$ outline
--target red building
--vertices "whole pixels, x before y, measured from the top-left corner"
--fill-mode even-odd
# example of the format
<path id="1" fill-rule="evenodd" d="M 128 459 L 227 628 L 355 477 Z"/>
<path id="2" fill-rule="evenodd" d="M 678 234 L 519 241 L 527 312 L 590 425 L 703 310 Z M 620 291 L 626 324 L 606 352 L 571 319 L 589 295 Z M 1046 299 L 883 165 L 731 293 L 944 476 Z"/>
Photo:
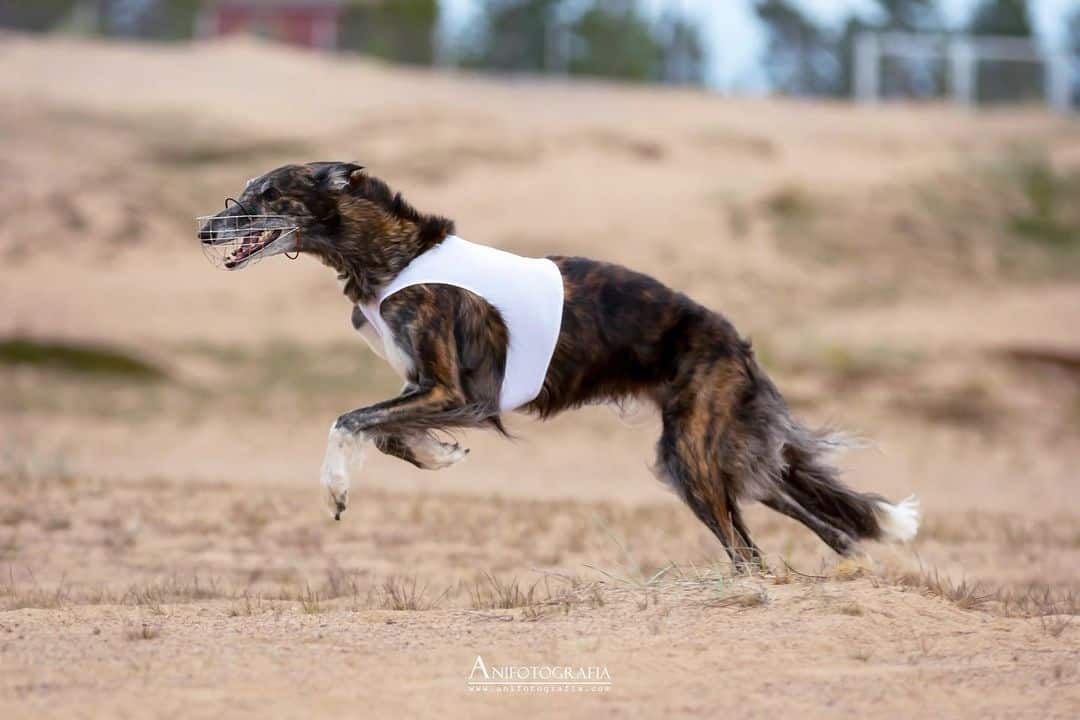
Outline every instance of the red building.
<path id="1" fill-rule="evenodd" d="M 342 0 L 212 0 L 207 2 L 200 17 L 198 34 L 203 37 L 215 37 L 241 33 L 248 33 L 293 45 L 323 49 L 336 49 L 340 35 L 345 6 L 351 3 Z"/>

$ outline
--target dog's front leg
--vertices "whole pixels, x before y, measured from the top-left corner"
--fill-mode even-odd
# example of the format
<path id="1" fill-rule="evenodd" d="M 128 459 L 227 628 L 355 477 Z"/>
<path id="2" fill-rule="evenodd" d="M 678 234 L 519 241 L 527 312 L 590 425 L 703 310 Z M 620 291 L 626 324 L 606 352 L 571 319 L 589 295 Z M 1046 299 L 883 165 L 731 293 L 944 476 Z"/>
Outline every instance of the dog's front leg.
<path id="1" fill-rule="evenodd" d="M 439 470 L 461 462 L 470 450 L 455 442 L 443 442 L 428 432 L 409 435 L 377 435 L 374 440 L 375 447 L 384 454 L 402 459 L 418 468 L 428 470 Z"/>
<path id="2" fill-rule="evenodd" d="M 339 417 L 331 428 L 326 457 L 323 464 L 322 480 L 327 502 L 336 520 L 348 505 L 349 478 L 360 470 L 367 445 L 377 438 L 386 436 L 413 437 L 437 428 L 478 426 L 492 414 L 491 410 L 466 403 L 462 395 L 454 389 L 438 384 L 425 387 L 414 387 L 399 397 L 347 413 Z"/>
<path id="3" fill-rule="evenodd" d="M 322 465 L 320 479 L 324 492 L 324 498 L 335 520 L 340 520 L 340 515 L 347 507 L 351 476 L 362 468 L 370 438 L 365 433 L 352 433 L 338 427 L 336 420 L 330 431 L 326 451 Z"/>
<path id="4" fill-rule="evenodd" d="M 442 442 L 430 432 L 407 434 L 381 434 L 374 437 L 373 445 L 383 454 L 401 459 L 421 469 L 430 470 L 439 470 L 458 463 L 468 455 L 470 449 L 462 447 L 458 442 Z M 415 391 L 416 387 L 413 383 L 407 382 L 400 392 L 404 394 Z"/>

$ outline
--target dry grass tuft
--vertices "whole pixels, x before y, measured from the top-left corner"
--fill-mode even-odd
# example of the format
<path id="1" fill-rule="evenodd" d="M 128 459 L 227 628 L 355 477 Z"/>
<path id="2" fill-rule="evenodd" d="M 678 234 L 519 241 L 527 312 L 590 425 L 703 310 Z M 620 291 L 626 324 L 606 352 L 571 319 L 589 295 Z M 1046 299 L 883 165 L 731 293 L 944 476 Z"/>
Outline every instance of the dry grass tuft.
<path id="1" fill-rule="evenodd" d="M 851 581 L 872 576 L 876 571 L 872 560 L 866 556 L 853 556 L 842 558 L 828 571 L 827 576 L 838 581 Z"/>
<path id="2" fill-rule="evenodd" d="M 228 614 L 231 617 L 249 617 L 264 612 L 264 602 L 262 596 L 254 595 L 244 592 L 241 596 L 234 601 L 230 607 Z"/>
<path id="3" fill-rule="evenodd" d="M 717 578 L 708 582 L 716 594 L 711 597 L 706 597 L 703 602 L 705 608 L 760 608 L 769 605 L 769 594 L 764 585 L 756 584 L 752 586 L 747 586 L 744 578 L 734 579 Z M 685 582 L 677 583 L 685 589 L 689 588 Z"/>
<path id="4" fill-rule="evenodd" d="M 196 574 L 187 579 L 174 575 L 160 581 L 130 588 L 121 599 L 121 603 L 145 607 L 156 613 L 162 613 L 161 605 L 176 603 L 188 603 L 202 600 L 231 598 L 234 594 L 221 588 L 215 579 L 201 580 Z"/>
<path id="5" fill-rule="evenodd" d="M 160 637 L 161 632 L 159 627 L 143 622 L 138 625 L 125 628 L 124 633 L 124 638 L 131 641 L 140 640 L 150 640 Z"/>
<path id="6" fill-rule="evenodd" d="M 777 574 L 770 571 L 764 563 L 736 567 L 724 560 L 702 566 L 693 565 L 681 566 L 671 562 L 648 577 L 641 573 L 627 577 L 613 574 L 592 566 L 587 566 L 614 581 L 610 587 L 597 583 L 590 590 L 587 599 L 592 607 L 601 607 L 607 601 L 602 592 L 603 587 L 620 595 L 630 594 L 639 611 L 647 609 L 650 603 L 657 608 L 669 598 L 676 604 L 687 601 L 715 608 L 728 607 L 751 608 L 768 606 L 771 601 L 766 584 L 782 585 L 797 581 L 797 576 L 809 578 L 817 576 L 801 576 L 796 572 L 787 569 Z"/>
<path id="7" fill-rule="evenodd" d="M 354 571 L 346 571 L 336 568 L 332 568 L 327 571 L 327 577 L 320 591 L 323 598 L 327 599 L 350 598 L 353 610 L 369 609 L 375 606 L 374 599 L 376 588 L 369 582 L 365 590 L 361 590 L 360 574 Z"/>
<path id="8" fill-rule="evenodd" d="M 47 587 L 38 583 L 30 572 L 28 582 L 16 582 L 13 568 L 9 570 L 8 577 L 0 585 L 0 606 L 7 610 L 30 608 L 37 609 L 54 609 L 77 605 L 119 604 L 139 607 L 156 614 L 164 614 L 163 606 L 169 604 L 188 603 L 217 599 L 235 599 L 243 595 L 223 588 L 215 579 L 205 580 L 194 574 L 189 579 L 175 574 L 162 580 L 133 586 L 119 593 L 104 587 L 82 587 L 77 590 L 69 586 L 65 579 L 61 579 L 55 587 Z"/>
<path id="9" fill-rule="evenodd" d="M 1052 616 L 1040 616 L 1040 623 L 1044 633 L 1055 638 L 1061 636 L 1066 629 L 1071 626 L 1074 616 L 1068 615 L 1056 615 Z"/>
<path id="10" fill-rule="evenodd" d="M 6 611 L 22 609 L 57 609 L 65 607 L 71 602 L 70 590 L 63 580 L 54 588 L 45 588 L 41 586 L 32 578 L 28 587 L 16 582 L 13 571 L 9 568 L 9 573 L 6 582 L 0 586 L 0 598 L 4 598 L 2 608 Z"/>
<path id="11" fill-rule="evenodd" d="M 449 592 L 449 588 L 434 598 L 429 598 L 427 585 L 420 585 L 415 577 L 408 579 L 392 576 L 384 581 L 382 585 L 382 599 L 381 608 L 390 610 L 405 611 L 431 610 L 438 606 L 446 597 Z"/>
<path id="12" fill-rule="evenodd" d="M 471 606 L 475 609 L 510 609 L 534 606 L 537 602 L 537 584 L 534 584 L 526 590 L 522 589 L 517 579 L 507 582 L 502 581 L 488 573 L 484 573 L 481 579 L 476 581 L 470 589 Z"/>
<path id="13" fill-rule="evenodd" d="M 298 601 L 304 614 L 317 614 L 323 611 L 320 594 L 311 588 L 310 584 L 305 583 L 305 588 L 300 593 Z"/>
<path id="14" fill-rule="evenodd" d="M 728 607 L 751 608 L 767 606 L 770 600 L 769 596 L 764 586 L 759 586 L 752 589 L 734 591 L 720 598 L 705 601 L 705 605 L 709 607 Z"/>
<path id="15" fill-rule="evenodd" d="M 946 576 L 942 576 L 937 570 L 920 569 L 919 571 L 902 573 L 891 577 L 891 581 L 902 587 L 923 591 L 928 595 L 945 599 L 960 609 L 969 610 L 986 609 L 988 605 L 999 599 L 999 592 L 990 590 L 979 583 L 969 583 L 966 579 L 956 582 Z"/>
<path id="16" fill-rule="evenodd" d="M 530 621 L 539 620 L 553 613 L 569 614 L 574 607 L 602 608 L 609 602 L 602 582 L 586 583 L 575 577 L 548 574 L 525 589 L 517 579 L 508 582 L 499 580 L 486 572 L 469 590 L 472 609 L 522 609 L 522 619 Z"/>
<path id="17" fill-rule="evenodd" d="M 1002 614 L 1007 617 L 1046 618 L 1053 616 L 1073 616 L 1080 615 L 1080 593 L 1072 589 L 1056 590 L 1047 585 L 1031 585 L 1026 588 L 999 593 L 999 607 Z"/>

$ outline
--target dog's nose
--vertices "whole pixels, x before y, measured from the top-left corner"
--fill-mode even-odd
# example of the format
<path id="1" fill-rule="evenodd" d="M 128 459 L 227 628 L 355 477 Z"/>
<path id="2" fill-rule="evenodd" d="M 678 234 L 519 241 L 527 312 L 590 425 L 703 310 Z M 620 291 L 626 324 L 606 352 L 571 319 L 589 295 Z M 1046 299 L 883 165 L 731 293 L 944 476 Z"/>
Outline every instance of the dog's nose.
<path id="1" fill-rule="evenodd" d="M 198 237 L 202 242 L 207 243 L 211 242 L 214 238 L 215 235 L 214 231 L 210 229 L 208 224 L 199 230 Z"/>

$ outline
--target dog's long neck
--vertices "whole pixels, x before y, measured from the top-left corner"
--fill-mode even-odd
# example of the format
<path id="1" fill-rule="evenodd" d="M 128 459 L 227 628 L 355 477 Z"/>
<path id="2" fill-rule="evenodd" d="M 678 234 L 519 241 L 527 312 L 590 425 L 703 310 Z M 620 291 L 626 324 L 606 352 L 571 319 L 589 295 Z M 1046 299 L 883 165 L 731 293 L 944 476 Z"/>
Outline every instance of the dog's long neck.
<path id="1" fill-rule="evenodd" d="M 337 270 L 346 296 L 354 303 L 370 303 L 377 298 L 379 290 L 387 285 L 417 257 L 444 240 L 454 230 L 452 222 L 444 218 L 411 212 L 412 218 L 391 212 L 373 212 L 371 203 L 355 203 L 346 198 L 340 205 L 340 225 L 337 232 L 336 251 L 322 256 L 325 263 Z"/>

